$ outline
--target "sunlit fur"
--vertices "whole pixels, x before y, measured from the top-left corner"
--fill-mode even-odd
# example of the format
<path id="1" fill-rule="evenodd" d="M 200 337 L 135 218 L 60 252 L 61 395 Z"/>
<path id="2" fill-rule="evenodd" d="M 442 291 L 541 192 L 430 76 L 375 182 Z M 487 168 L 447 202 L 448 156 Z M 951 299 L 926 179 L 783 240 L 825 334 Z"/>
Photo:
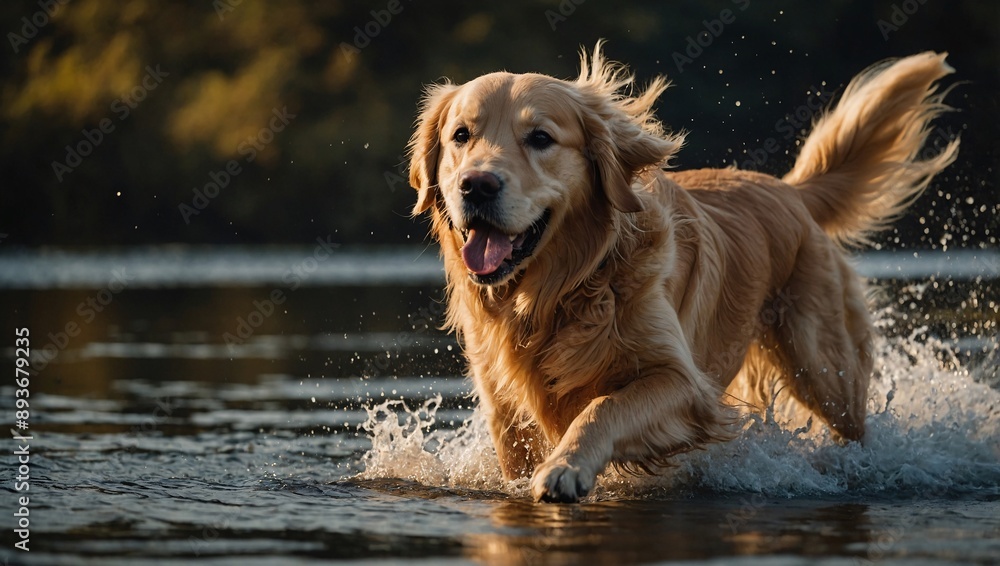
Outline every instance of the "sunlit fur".
<path id="1" fill-rule="evenodd" d="M 680 135 L 666 133 L 651 111 L 667 84 L 660 78 L 633 96 L 631 75 L 602 56 L 600 43 L 574 82 L 533 74 L 493 73 L 463 85 L 443 84 L 428 88 L 411 142 L 411 183 L 419 192 L 414 214 L 429 212 L 447 276 L 448 326 L 460 336 L 481 405 L 488 418 L 502 470 L 507 478 L 532 475 L 532 493 L 538 500 L 573 501 L 586 494 L 607 464 L 648 470 L 664 464 L 670 455 L 733 436 L 734 405 L 765 407 L 776 384 L 821 418 L 841 440 L 863 439 L 867 387 L 873 364 L 872 329 L 861 283 L 844 258 L 841 245 L 860 241 L 902 210 L 957 153 L 957 140 L 931 159 L 917 159 L 933 118 L 944 109 L 933 82 L 951 71 L 940 54 L 926 53 L 872 67 L 850 83 L 837 107 L 819 119 L 792 171 L 782 180 L 763 174 L 724 168 L 667 173 L 667 161 L 684 141 Z M 535 252 L 509 279 L 491 287 L 472 282 L 460 255 L 467 221 L 463 215 L 457 177 L 472 169 L 492 171 L 502 178 L 503 228 L 517 234 L 550 208 L 553 216 Z M 557 143 L 541 151 L 525 146 L 521 136 L 538 127 L 548 129 Z M 469 127 L 472 140 L 460 146 L 451 140 L 456 127 Z"/>

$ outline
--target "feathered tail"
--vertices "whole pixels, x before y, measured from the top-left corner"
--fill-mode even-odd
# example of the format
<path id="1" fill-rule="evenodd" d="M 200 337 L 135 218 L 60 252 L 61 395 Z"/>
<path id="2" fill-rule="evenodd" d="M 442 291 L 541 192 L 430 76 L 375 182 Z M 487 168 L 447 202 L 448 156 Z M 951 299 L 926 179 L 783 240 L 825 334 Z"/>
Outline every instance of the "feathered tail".
<path id="1" fill-rule="evenodd" d="M 792 169 L 783 180 L 801 189 L 803 199 L 812 216 L 832 238 L 844 245 L 864 244 L 871 233 L 883 229 L 921 194 L 933 177 L 954 161 L 957 155 L 959 139 L 952 140 L 939 154 L 929 157 L 922 155 L 922 149 L 931 131 L 930 121 L 950 108 L 941 102 L 948 90 L 938 93 L 935 81 L 955 70 L 945 62 L 946 55 L 927 52 L 902 59 L 885 61 L 868 68 L 851 81 L 836 107 L 817 119 Z"/>

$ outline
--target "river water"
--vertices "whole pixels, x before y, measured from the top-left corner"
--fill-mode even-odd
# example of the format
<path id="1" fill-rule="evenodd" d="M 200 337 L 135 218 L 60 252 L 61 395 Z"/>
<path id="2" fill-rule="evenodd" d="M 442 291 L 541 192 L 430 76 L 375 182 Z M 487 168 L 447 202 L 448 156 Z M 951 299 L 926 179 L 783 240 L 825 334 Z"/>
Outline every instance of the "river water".
<path id="1" fill-rule="evenodd" d="M 46 251 L 0 255 L 0 294 L 4 360 L 10 374 L 16 370 L 15 331 L 30 331 L 30 413 L 26 428 L 16 429 L 14 378 L 2 381 L 0 399 L 12 432 L 33 438 L 5 443 L 1 559 L 7 564 L 312 564 L 341 559 L 376 563 L 617 564 L 683 561 L 726 564 L 995 563 L 1000 559 L 1000 381 L 997 332 L 1000 303 L 1000 253 L 870 254 L 857 259 L 858 269 L 878 287 L 878 379 L 872 386 L 867 446 L 836 446 L 821 426 L 791 431 L 768 418 L 747 419 L 737 440 L 676 458 L 677 466 L 655 478 L 603 475 L 593 497 L 578 505 L 533 504 L 523 482 L 503 482 L 484 425 L 475 409 L 456 342 L 436 328 L 441 323 L 441 272 L 432 250 L 338 250 L 330 256 L 318 242 L 314 248 L 216 249 L 161 248 L 133 251 Z M 26 479 L 20 480 L 19 459 L 28 458 Z"/>

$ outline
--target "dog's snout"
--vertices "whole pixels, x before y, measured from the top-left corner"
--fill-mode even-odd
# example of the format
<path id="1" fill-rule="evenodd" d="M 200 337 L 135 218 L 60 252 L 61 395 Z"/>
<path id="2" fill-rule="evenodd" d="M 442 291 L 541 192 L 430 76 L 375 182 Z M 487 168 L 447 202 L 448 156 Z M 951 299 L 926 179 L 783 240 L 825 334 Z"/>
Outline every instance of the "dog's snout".
<path id="1" fill-rule="evenodd" d="M 459 187 L 463 198 L 475 204 L 481 204 L 495 199 L 502 188 L 502 182 L 496 174 L 486 171 L 473 170 L 463 173 L 459 179 L 460 183 Z"/>

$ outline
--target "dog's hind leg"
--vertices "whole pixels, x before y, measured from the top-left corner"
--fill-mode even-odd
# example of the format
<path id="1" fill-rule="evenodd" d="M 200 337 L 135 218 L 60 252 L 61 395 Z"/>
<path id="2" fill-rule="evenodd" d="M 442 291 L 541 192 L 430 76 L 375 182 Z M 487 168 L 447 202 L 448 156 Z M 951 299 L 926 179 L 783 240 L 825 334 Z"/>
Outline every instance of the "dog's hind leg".
<path id="1" fill-rule="evenodd" d="M 868 387 L 873 366 L 872 326 L 860 280 L 847 263 L 839 250 L 817 229 L 802 246 L 786 288 L 788 307 L 773 325 L 776 359 L 783 367 L 783 378 L 793 396 L 825 421 L 839 440 L 862 440 L 864 436 Z"/>
<path id="2" fill-rule="evenodd" d="M 492 440 L 504 479 L 511 480 L 529 476 L 536 466 L 542 459 L 541 453 L 549 447 L 537 425 L 524 422 L 503 403 L 484 402 L 486 416 Z"/>

